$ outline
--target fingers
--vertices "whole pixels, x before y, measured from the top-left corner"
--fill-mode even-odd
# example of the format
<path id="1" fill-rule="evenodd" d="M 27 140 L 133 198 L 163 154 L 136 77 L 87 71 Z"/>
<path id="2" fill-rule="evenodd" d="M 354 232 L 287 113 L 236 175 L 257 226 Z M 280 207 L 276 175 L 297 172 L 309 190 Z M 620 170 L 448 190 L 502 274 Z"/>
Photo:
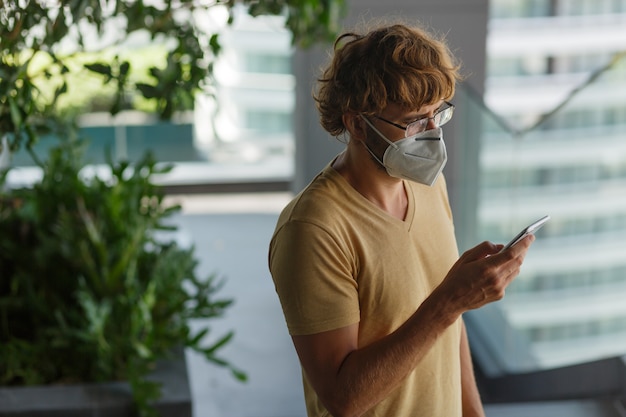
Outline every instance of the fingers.
<path id="1" fill-rule="evenodd" d="M 525 252 L 530 246 L 535 239 L 535 236 L 532 234 L 528 234 L 530 235 L 527 235 L 517 243 L 505 251 L 514 251 L 515 249 L 522 250 Z"/>
<path id="2" fill-rule="evenodd" d="M 461 259 L 465 262 L 469 262 L 483 258 L 498 253 L 503 246 L 492 243 L 488 241 L 485 241 L 474 247 L 468 250 L 462 254 Z"/>
<path id="3" fill-rule="evenodd" d="M 531 234 L 525 237 L 513 246 L 504 251 L 497 253 L 496 261 L 503 262 L 507 260 L 513 260 L 515 259 L 519 261 L 521 265 L 531 245 L 535 241 L 535 236 Z"/>
<path id="4" fill-rule="evenodd" d="M 526 255 L 530 246 L 535 239 L 533 235 L 529 235 L 523 239 L 517 244 L 503 252 L 495 254 L 489 257 L 488 261 L 491 265 L 493 269 L 488 273 L 493 274 L 485 282 L 486 286 L 485 290 L 487 294 L 494 298 L 494 301 L 502 299 L 505 295 L 505 291 L 508 286 L 519 274 Z"/>
<path id="5" fill-rule="evenodd" d="M 500 252 L 502 246 L 488 242 L 484 242 L 465 252 L 451 269 L 443 287 L 451 292 L 458 306 L 465 311 L 481 307 L 491 302 L 501 300 L 505 295 L 506 289 L 511 282 L 519 275 L 523 261 L 530 246 L 534 240 L 534 236 L 530 235 L 506 251 Z"/>

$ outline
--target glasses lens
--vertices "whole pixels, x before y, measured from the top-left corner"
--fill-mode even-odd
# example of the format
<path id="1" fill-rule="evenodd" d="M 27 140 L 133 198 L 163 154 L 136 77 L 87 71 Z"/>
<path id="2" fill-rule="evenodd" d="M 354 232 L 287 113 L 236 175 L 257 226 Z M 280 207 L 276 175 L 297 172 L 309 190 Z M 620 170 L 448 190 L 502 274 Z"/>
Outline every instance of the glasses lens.
<path id="1" fill-rule="evenodd" d="M 405 136 L 406 137 L 412 136 L 425 130 L 428 123 L 429 118 L 423 118 L 411 123 L 406 127 Z"/>
<path id="2" fill-rule="evenodd" d="M 454 108 L 453 106 L 449 106 L 444 109 L 443 109 L 434 116 L 434 120 L 435 124 L 439 127 L 445 124 L 451 120 L 453 113 Z"/>
<path id="3" fill-rule="evenodd" d="M 411 136 L 426 130 L 429 120 L 433 120 L 434 124 L 439 127 L 449 122 L 452 117 L 454 109 L 454 105 L 446 102 L 445 105 L 446 107 L 438 112 L 431 118 L 425 117 L 407 125 L 405 133 L 405 137 Z"/>

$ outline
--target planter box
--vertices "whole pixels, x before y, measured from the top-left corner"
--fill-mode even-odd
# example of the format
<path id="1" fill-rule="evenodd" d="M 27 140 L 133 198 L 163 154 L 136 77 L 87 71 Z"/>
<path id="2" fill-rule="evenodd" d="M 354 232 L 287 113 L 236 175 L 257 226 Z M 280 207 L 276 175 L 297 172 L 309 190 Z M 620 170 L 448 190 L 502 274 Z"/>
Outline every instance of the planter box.
<path id="1" fill-rule="evenodd" d="M 122 382 L 113 383 L 22 387 L 0 387 L 0 417 L 135 417 L 132 411 L 132 398 L 129 384 Z M 184 352 L 182 348 L 174 359 L 158 363 L 150 378 L 162 383 L 162 398 L 156 402 L 155 406 L 161 417 L 192 417 L 192 404 Z"/>

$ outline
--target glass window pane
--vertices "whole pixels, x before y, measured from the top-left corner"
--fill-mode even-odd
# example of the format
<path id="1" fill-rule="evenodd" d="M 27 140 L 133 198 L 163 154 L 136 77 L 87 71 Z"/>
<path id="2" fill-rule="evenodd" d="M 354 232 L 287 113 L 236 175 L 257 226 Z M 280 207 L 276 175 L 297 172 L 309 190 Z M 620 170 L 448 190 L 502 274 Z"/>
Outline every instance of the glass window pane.
<path id="1" fill-rule="evenodd" d="M 486 99 L 490 107 L 507 125 L 497 122 L 490 112 L 483 109 L 477 242 L 485 239 L 505 243 L 525 225 L 545 214 L 553 217 L 538 233 L 519 276 L 510 287 L 503 301 L 469 313 L 472 322 L 496 356 L 494 362 L 502 366 L 501 372 L 525 372 L 579 363 L 624 354 L 626 343 L 626 304 L 622 301 L 626 293 L 626 124 L 626 84 L 624 55 L 599 78 L 590 76 L 611 61 L 621 51 L 615 48 L 576 48 L 572 43 L 562 51 L 492 54 L 489 58 Z M 526 18 L 530 28 L 541 28 L 541 21 L 528 17 L 535 13 L 544 13 L 541 5 L 533 2 L 501 0 L 492 5 L 493 19 Z M 559 3 L 559 24 L 571 24 L 566 15 L 596 15 L 599 9 L 608 11 L 613 3 L 581 0 L 568 0 Z M 592 16 L 583 24 L 591 37 L 606 29 L 607 21 Z M 559 31 L 546 32 L 546 36 L 559 37 Z M 524 33 L 523 20 L 518 20 L 520 35 Z M 498 36 L 498 24 L 489 36 Z M 547 19 L 543 25 L 558 24 Z"/>

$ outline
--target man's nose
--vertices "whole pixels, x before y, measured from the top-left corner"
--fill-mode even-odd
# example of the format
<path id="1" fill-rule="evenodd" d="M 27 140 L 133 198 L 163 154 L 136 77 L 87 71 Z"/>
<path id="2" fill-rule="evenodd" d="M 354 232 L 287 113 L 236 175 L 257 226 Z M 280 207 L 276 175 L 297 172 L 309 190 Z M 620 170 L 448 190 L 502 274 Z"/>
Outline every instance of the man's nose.
<path id="1" fill-rule="evenodd" d="M 434 117 L 432 118 L 428 118 L 428 121 L 426 126 L 426 130 L 428 130 L 435 129 L 439 127 L 435 122 Z"/>

